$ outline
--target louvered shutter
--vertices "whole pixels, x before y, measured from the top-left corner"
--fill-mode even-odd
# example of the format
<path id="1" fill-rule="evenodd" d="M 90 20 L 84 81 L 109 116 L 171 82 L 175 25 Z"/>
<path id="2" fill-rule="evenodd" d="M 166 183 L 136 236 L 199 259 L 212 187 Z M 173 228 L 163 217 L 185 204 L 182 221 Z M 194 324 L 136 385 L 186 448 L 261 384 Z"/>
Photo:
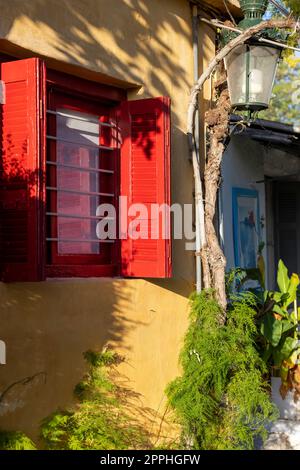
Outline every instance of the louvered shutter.
<path id="1" fill-rule="evenodd" d="M 121 274 L 128 277 L 141 277 L 166 278 L 171 276 L 171 239 L 163 236 L 163 227 L 162 218 L 150 213 L 152 204 L 170 204 L 170 98 L 158 97 L 160 98 L 123 102 L 120 108 L 120 116 L 119 125 L 121 133 L 120 171 L 121 187 L 121 196 L 126 197 L 128 209 L 132 204 L 143 204 L 148 213 L 146 224 L 140 227 L 143 238 L 133 239 L 124 233 L 124 226 L 125 208 L 121 206 L 121 229 L 123 236 L 121 243 Z M 156 239 L 150 236 L 159 227 L 159 237 Z M 170 227 L 170 215 L 165 213 L 167 219 L 163 222 Z M 135 216 L 126 218 L 128 228 Z"/>
<path id="2" fill-rule="evenodd" d="M 1 79 L 5 85 L 5 104 L 1 105 L 1 149 L 0 198 L 0 252 L 1 276 L 3 281 L 31 281 L 40 280 L 42 276 L 43 202 L 43 193 L 41 172 L 43 167 L 41 164 L 44 147 L 42 128 L 44 89 L 44 71 L 42 62 L 35 58 L 1 64 Z"/>

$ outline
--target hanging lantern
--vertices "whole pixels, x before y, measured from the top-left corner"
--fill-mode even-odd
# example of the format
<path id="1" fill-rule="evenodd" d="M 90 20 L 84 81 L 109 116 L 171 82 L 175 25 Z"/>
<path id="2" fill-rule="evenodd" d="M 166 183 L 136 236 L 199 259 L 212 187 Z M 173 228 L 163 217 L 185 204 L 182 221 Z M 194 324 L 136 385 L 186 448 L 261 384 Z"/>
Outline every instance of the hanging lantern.
<path id="1" fill-rule="evenodd" d="M 242 29 L 246 29 L 257 24 L 261 22 L 269 4 L 269 0 L 240 0 L 240 6 L 242 10 L 244 15 L 244 19 L 238 24 Z"/>
<path id="2" fill-rule="evenodd" d="M 225 59 L 225 65 L 227 72 L 228 85 L 232 107 L 241 110 L 259 111 L 268 108 L 272 94 L 277 69 L 281 53 L 281 49 L 268 46 L 259 43 L 257 44 L 245 44 L 234 49 Z"/>
<path id="3" fill-rule="evenodd" d="M 232 107 L 238 110 L 246 110 L 250 112 L 260 111 L 269 107 L 271 97 L 279 61 L 281 54 L 281 48 L 253 40 L 235 48 L 225 59 L 225 66 L 227 73 L 227 78 L 229 91 Z M 263 16 L 268 6 L 269 0 L 240 0 L 240 5 L 245 17 L 239 24 L 239 29 L 245 29 L 257 25 L 263 20 Z M 227 40 L 233 39 L 228 36 Z"/>

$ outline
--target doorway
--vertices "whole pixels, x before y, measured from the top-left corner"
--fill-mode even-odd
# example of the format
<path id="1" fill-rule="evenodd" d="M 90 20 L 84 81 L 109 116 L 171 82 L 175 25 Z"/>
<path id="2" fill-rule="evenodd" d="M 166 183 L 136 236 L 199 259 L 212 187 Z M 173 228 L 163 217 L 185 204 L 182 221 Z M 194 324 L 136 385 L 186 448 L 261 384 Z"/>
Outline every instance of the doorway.
<path id="1" fill-rule="evenodd" d="M 279 259 L 282 259 L 288 269 L 290 274 L 294 272 L 300 274 L 300 182 L 287 181 L 273 182 L 274 237 L 274 252 L 275 264 L 277 267 Z"/>

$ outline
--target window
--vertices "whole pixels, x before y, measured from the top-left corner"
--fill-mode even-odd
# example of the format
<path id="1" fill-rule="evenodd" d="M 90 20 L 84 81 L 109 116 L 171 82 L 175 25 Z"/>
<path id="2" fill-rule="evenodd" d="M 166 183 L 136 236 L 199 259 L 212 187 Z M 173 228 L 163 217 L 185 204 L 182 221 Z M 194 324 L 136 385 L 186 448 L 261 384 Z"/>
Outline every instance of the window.
<path id="1" fill-rule="evenodd" d="M 111 203 L 117 208 L 118 202 L 117 158 L 118 152 L 115 114 L 113 108 L 102 103 L 74 97 L 52 90 L 48 97 L 47 115 L 46 198 L 47 210 L 46 238 L 48 274 L 64 272 L 67 265 L 70 274 L 74 265 L 74 276 L 81 266 L 94 266 L 94 272 L 99 275 L 117 275 L 118 247 L 117 240 L 99 240 L 96 235 L 98 222 L 97 209 L 100 204 Z M 81 275 L 90 275 L 90 269 L 81 268 Z"/>
<path id="2" fill-rule="evenodd" d="M 97 207 L 103 203 L 112 203 L 118 216 L 119 209 L 119 196 L 125 197 L 128 205 L 137 203 L 146 205 L 169 203 L 169 148 L 169 99 L 162 98 L 134 101 L 126 101 L 125 91 L 45 70 L 44 64 L 38 59 L 1 63 L 1 79 L 5 82 L 6 101 L 1 110 L 2 119 L 0 185 L 0 258 L 2 279 L 8 281 L 23 281 L 42 280 L 49 276 L 70 277 L 111 276 L 121 275 L 132 277 L 169 277 L 171 273 L 170 240 L 148 238 L 133 240 L 128 236 L 117 237 L 113 240 L 97 238 L 97 225 L 101 217 L 97 215 Z M 158 221 L 149 220 L 150 226 Z"/>

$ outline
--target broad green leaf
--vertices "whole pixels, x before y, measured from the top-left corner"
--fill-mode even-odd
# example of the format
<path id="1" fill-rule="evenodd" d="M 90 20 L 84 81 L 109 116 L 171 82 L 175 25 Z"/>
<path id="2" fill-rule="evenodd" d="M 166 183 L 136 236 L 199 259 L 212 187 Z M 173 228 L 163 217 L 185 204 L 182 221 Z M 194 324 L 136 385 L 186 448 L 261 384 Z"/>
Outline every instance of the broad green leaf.
<path id="1" fill-rule="evenodd" d="M 298 358 L 300 353 L 300 349 L 298 347 L 286 361 L 290 368 L 296 367 L 295 366 L 298 362 Z"/>
<path id="2" fill-rule="evenodd" d="M 295 311 L 295 309 L 291 312 L 290 316 L 291 320 L 294 324 L 295 325 L 299 324 L 298 323 L 298 319 L 300 319 L 300 309 L 299 307 L 297 311 Z"/>
<path id="3" fill-rule="evenodd" d="M 273 307 L 273 312 L 278 314 L 282 316 L 283 317 L 287 317 L 287 312 L 286 312 L 282 309 L 276 304 Z"/>
<path id="4" fill-rule="evenodd" d="M 263 319 L 261 326 L 261 332 L 270 343 L 275 347 L 278 345 L 281 339 L 282 333 L 282 321 L 278 320 L 276 320 L 272 314 L 266 314 Z"/>
<path id="5" fill-rule="evenodd" d="M 288 292 L 289 296 L 285 305 L 286 305 L 286 307 L 296 300 L 297 294 L 297 289 L 299 285 L 300 279 L 299 281 L 299 277 L 297 274 L 293 273 L 290 279 L 290 283 L 289 285 Z"/>
<path id="6" fill-rule="evenodd" d="M 282 325 L 282 333 L 284 333 L 290 330 L 292 330 L 296 328 L 296 326 L 291 322 L 287 320 L 283 320 L 281 321 Z"/>
<path id="7" fill-rule="evenodd" d="M 266 290 L 266 292 L 265 290 L 263 295 L 264 297 L 264 302 L 266 302 L 270 294 L 270 292 Z"/>
<path id="8" fill-rule="evenodd" d="M 282 365 L 280 369 L 280 376 L 283 382 L 286 382 L 288 378 L 288 376 L 289 368 Z"/>
<path id="9" fill-rule="evenodd" d="M 284 264 L 282 260 L 280 260 L 278 265 L 277 282 L 281 293 L 287 293 L 289 288 L 290 281 L 289 279 L 287 267 Z"/>
<path id="10" fill-rule="evenodd" d="M 273 350 L 274 367 L 275 366 L 281 366 L 282 361 L 285 359 L 281 351 L 282 350 Z"/>
<path id="11" fill-rule="evenodd" d="M 281 302 L 284 306 L 288 300 L 289 296 L 288 292 L 283 294 L 282 294 L 281 298 Z"/>
<path id="12" fill-rule="evenodd" d="M 284 342 L 281 348 L 281 353 L 283 357 L 283 359 L 286 359 L 290 357 L 297 346 L 298 344 L 298 340 L 293 339 L 295 338 L 287 337 Z"/>
<path id="13" fill-rule="evenodd" d="M 267 363 L 270 358 L 272 354 L 273 350 L 272 346 L 269 344 L 268 344 L 263 354 L 262 358 L 265 363 Z"/>
<path id="14" fill-rule="evenodd" d="M 272 297 L 276 303 L 283 304 L 286 302 L 289 296 L 288 292 L 284 293 L 278 292 L 273 292 L 272 295 L 273 293 Z"/>

